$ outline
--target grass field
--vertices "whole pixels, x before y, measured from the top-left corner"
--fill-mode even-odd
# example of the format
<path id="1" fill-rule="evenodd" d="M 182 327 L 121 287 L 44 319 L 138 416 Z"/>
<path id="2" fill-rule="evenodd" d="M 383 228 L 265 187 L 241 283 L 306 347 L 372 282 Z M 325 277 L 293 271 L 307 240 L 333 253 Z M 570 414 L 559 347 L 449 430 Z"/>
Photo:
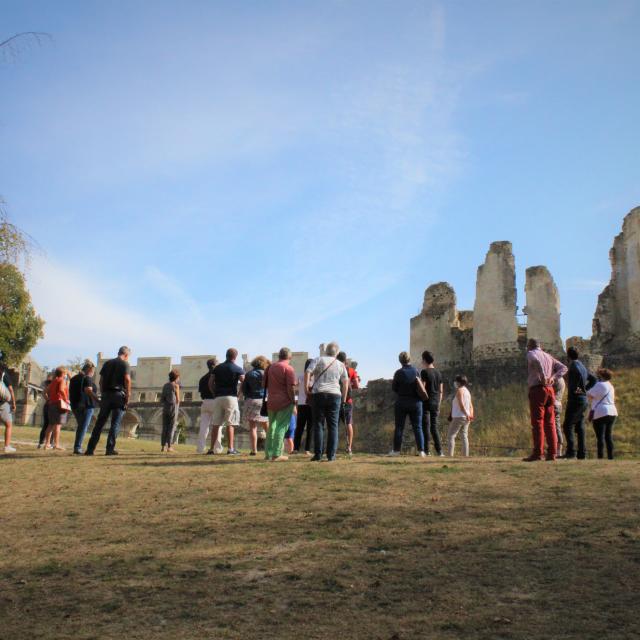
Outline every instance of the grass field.
<path id="1" fill-rule="evenodd" d="M 542 463 L 528 464 L 506 459 L 429 459 L 364 456 L 329 464 L 296 457 L 285 463 L 195 455 L 192 448 L 180 447 L 176 454 L 159 454 L 157 443 L 120 441 L 121 456 L 88 458 L 36 450 L 29 442 L 38 437 L 36 429 L 18 428 L 18 456 L 0 456 L 0 506 L 3 548 L 0 558 L 0 639 L 11 640 L 45 638 L 111 639 L 270 638 L 322 638 L 403 640 L 413 638 L 589 638 L 638 639 L 640 628 L 637 600 L 640 563 L 640 464 L 634 460 Z M 68 447 L 72 434 L 63 434 Z"/>

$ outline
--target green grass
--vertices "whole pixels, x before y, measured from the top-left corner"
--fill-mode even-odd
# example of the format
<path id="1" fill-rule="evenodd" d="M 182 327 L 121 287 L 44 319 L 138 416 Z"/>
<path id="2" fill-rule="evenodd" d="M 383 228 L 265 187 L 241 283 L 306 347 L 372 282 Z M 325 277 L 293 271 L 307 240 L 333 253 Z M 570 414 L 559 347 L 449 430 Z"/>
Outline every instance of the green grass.
<path id="1" fill-rule="evenodd" d="M 156 639 L 227 638 L 239 639 L 348 638 L 360 639 L 465 638 L 545 639 L 550 638 L 637 638 L 640 628 L 637 613 L 637 577 L 640 566 L 640 532 L 638 516 L 640 466 L 633 460 L 525 464 L 514 460 L 487 458 L 447 460 L 366 456 L 315 465 L 298 456 L 285 463 L 195 455 L 192 448 L 179 446 L 176 455 L 160 454 L 158 443 L 120 441 L 121 456 L 87 458 L 41 451 L 22 443 L 16 456 L 0 456 L 0 508 L 4 546 L 0 561 L 0 638 Z M 36 429 L 18 428 L 16 441 L 36 440 Z"/>

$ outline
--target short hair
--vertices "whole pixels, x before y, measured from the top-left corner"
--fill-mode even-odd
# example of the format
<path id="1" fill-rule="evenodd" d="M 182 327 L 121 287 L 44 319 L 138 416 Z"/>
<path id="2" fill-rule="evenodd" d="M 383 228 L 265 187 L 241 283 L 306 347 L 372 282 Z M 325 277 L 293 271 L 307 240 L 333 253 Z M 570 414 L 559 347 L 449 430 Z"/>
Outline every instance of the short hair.
<path id="1" fill-rule="evenodd" d="M 468 378 L 464 375 L 457 375 L 455 378 L 455 382 L 459 383 L 460 385 L 464 387 L 468 386 Z"/>
<path id="2" fill-rule="evenodd" d="M 228 348 L 226 352 L 226 360 L 230 361 L 234 361 L 237 358 L 238 354 L 238 350 L 234 348 Z"/>
<path id="3" fill-rule="evenodd" d="M 278 354 L 279 360 L 285 360 L 290 359 L 292 354 L 291 350 L 287 347 L 281 347 Z"/>
<path id="4" fill-rule="evenodd" d="M 578 350 L 574 347 L 569 347 L 567 350 L 567 357 L 572 360 L 578 360 L 579 358 L 579 354 Z"/>
<path id="5" fill-rule="evenodd" d="M 265 356 L 261 355 L 253 359 L 250 364 L 255 369 L 260 369 L 265 370 L 269 366 L 270 362 Z"/>
<path id="6" fill-rule="evenodd" d="M 54 377 L 63 377 L 67 370 L 65 366 L 60 366 L 55 369 L 54 373 Z"/>
<path id="7" fill-rule="evenodd" d="M 405 351 L 401 351 L 398 357 L 401 364 L 404 365 L 408 364 L 412 361 L 411 360 L 409 353 Z"/>
<path id="8" fill-rule="evenodd" d="M 337 342 L 331 342 L 326 345 L 325 350 L 325 354 L 328 356 L 337 356 L 340 350 L 339 346 Z"/>
<path id="9" fill-rule="evenodd" d="M 180 377 L 180 372 L 176 369 L 172 369 L 169 373 L 169 380 L 170 382 L 174 382 L 176 380 Z"/>
<path id="10" fill-rule="evenodd" d="M 130 355 L 131 350 L 130 349 L 128 346 L 121 346 L 118 351 L 118 356 L 123 355 Z"/>
<path id="11" fill-rule="evenodd" d="M 86 372 L 92 369 L 96 369 L 94 364 L 91 360 L 87 359 L 84 363 L 81 370 L 84 372 Z"/>
<path id="12" fill-rule="evenodd" d="M 529 338 L 527 342 L 527 345 L 532 347 L 533 349 L 541 347 L 540 346 L 539 342 L 537 339 L 533 338 Z"/>
<path id="13" fill-rule="evenodd" d="M 421 356 L 423 361 L 428 364 L 433 364 L 435 359 L 433 355 L 430 351 L 426 350 L 422 352 L 422 356 Z"/>
<path id="14" fill-rule="evenodd" d="M 346 363 L 347 359 L 347 355 L 346 352 L 342 351 L 341 351 L 337 354 L 336 359 L 343 363 Z"/>
<path id="15" fill-rule="evenodd" d="M 351 367 L 354 369 L 356 369 L 358 365 L 358 362 L 352 360 L 351 363 Z"/>
<path id="16" fill-rule="evenodd" d="M 216 358 L 215 356 L 207 360 L 206 364 L 208 369 L 210 370 L 217 366 L 218 362 L 217 356 Z"/>
<path id="17" fill-rule="evenodd" d="M 613 374 L 611 370 L 606 368 L 599 368 L 597 371 L 597 377 L 605 381 L 608 381 L 612 379 Z"/>

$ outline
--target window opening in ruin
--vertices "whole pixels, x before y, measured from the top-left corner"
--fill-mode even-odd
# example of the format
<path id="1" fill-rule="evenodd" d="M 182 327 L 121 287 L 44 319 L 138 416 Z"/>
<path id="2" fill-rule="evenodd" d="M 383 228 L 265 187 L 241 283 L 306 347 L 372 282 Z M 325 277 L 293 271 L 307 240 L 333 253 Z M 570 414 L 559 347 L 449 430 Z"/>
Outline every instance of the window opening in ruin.
<path id="1" fill-rule="evenodd" d="M 193 392 L 185 392 L 184 395 L 184 401 L 192 401 L 193 399 Z"/>
<path id="2" fill-rule="evenodd" d="M 146 400 L 146 394 L 145 392 L 141 392 L 139 396 L 139 401 L 141 402 L 145 402 Z"/>

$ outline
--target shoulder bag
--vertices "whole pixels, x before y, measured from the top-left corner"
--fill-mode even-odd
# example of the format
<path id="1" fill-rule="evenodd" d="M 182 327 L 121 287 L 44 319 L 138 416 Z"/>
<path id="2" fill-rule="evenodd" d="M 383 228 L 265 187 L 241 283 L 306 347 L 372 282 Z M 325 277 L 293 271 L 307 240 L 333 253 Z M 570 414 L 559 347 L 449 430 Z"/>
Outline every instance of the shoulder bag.
<path id="1" fill-rule="evenodd" d="M 600 404 L 608 397 L 610 392 L 608 390 L 607 392 L 593 408 L 589 412 L 588 417 L 588 421 L 593 423 L 595 411 Z"/>
<path id="2" fill-rule="evenodd" d="M 319 375 L 318 377 L 314 376 L 314 382 L 312 386 L 312 390 L 320 379 L 333 365 L 337 360 L 337 358 L 333 358 L 335 359 L 327 366 L 324 369 Z"/>
<path id="3" fill-rule="evenodd" d="M 265 378 L 264 383 L 264 388 L 263 393 L 262 404 L 260 410 L 260 415 L 263 417 L 268 417 L 267 394 L 268 378 L 268 374 L 269 366 L 264 375 Z"/>

